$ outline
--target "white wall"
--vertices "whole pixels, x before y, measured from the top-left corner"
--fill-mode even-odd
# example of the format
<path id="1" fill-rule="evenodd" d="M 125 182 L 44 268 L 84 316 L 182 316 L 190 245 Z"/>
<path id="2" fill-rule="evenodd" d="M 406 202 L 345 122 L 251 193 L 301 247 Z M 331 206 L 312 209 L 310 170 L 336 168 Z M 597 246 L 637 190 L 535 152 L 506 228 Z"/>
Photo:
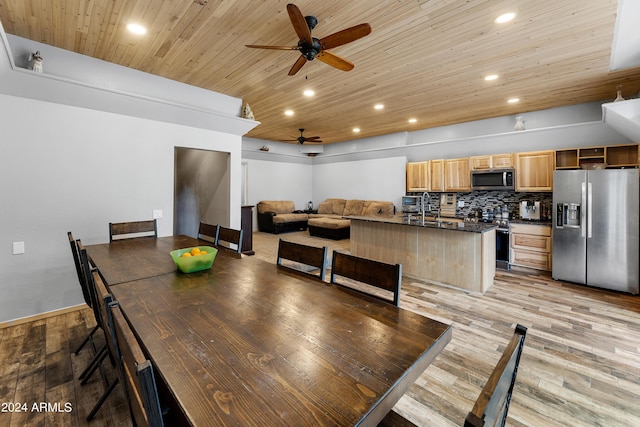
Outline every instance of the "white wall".
<path id="1" fill-rule="evenodd" d="M 312 200 L 312 169 L 311 164 L 268 161 L 245 159 L 247 166 L 247 200 L 249 205 L 255 205 L 262 200 L 290 200 L 294 201 L 296 209 L 305 209 L 308 201 Z M 257 222 L 254 218 L 254 230 L 257 229 Z M 254 217 L 257 213 L 254 208 Z"/>
<path id="2" fill-rule="evenodd" d="M 313 198 L 315 206 L 327 198 L 336 198 L 370 200 L 392 201 L 398 210 L 401 204 L 401 198 L 405 193 L 405 179 L 406 157 L 393 157 L 376 159 L 315 165 L 313 169 Z"/>
<path id="3" fill-rule="evenodd" d="M 0 159 L 0 197 L 2 201 L 0 239 L 0 322 L 83 303 L 82 297 L 73 264 L 66 232 L 71 231 L 86 244 L 108 242 L 108 222 L 151 218 L 153 209 L 162 209 L 164 216 L 159 222 L 159 235 L 171 235 L 173 230 L 174 146 L 199 148 L 230 153 L 231 185 L 230 215 L 232 227 L 240 227 L 240 199 L 241 137 L 208 130 L 4 95 L 0 95 L 1 154 Z M 26 252 L 21 255 L 12 255 L 12 242 L 24 241 Z"/>

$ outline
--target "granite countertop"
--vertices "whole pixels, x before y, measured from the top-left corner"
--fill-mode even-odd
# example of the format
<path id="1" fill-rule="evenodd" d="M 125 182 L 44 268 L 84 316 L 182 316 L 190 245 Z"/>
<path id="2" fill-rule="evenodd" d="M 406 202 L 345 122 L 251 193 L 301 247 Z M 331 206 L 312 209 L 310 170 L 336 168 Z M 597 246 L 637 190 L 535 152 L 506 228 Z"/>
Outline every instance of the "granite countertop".
<path id="1" fill-rule="evenodd" d="M 424 222 L 420 219 L 414 218 L 410 220 L 406 217 L 396 215 L 392 217 L 373 217 L 351 216 L 345 217 L 346 219 L 367 221 L 410 226 L 417 227 L 469 232 L 482 233 L 497 229 L 497 225 L 493 224 L 462 222 L 451 221 L 449 218 L 441 218 L 439 222 L 436 218 L 427 218 Z"/>

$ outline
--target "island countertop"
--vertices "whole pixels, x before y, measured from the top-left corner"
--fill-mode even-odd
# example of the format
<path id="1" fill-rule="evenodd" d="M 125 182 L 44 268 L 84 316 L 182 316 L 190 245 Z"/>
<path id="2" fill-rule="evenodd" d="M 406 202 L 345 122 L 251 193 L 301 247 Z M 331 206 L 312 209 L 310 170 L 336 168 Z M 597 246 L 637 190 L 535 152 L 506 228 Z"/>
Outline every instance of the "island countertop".
<path id="1" fill-rule="evenodd" d="M 496 224 L 476 223 L 457 221 L 452 221 L 447 218 L 435 219 L 437 218 L 424 220 L 417 218 L 410 219 L 406 217 L 396 215 L 392 217 L 378 217 L 348 216 L 344 219 L 358 220 L 403 225 L 414 227 L 429 228 L 478 233 L 484 233 L 498 228 Z"/>

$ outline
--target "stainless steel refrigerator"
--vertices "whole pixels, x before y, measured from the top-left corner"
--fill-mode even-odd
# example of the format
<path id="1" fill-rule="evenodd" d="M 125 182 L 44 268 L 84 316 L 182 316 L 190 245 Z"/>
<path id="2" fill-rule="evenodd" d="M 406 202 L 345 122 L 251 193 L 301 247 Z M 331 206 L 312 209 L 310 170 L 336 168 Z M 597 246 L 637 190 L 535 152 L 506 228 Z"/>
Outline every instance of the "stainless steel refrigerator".
<path id="1" fill-rule="evenodd" d="M 552 277 L 557 280 L 564 280 L 592 286 L 637 294 L 639 290 L 639 248 L 640 242 L 639 199 L 640 189 L 638 169 L 607 170 L 576 170 L 558 171 L 554 172 L 553 197 L 553 218 Z"/>

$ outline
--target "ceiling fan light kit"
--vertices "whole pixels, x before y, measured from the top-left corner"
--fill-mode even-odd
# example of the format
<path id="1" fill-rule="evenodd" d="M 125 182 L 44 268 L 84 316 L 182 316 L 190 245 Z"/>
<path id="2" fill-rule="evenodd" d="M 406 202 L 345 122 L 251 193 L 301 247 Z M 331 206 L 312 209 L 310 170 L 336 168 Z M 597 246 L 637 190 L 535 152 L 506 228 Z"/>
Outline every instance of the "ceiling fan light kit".
<path id="1" fill-rule="evenodd" d="M 253 48 L 280 50 L 298 50 L 301 54 L 289 71 L 287 75 L 295 75 L 304 65 L 307 61 L 311 61 L 317 58 L 326 64 L 343 71 L 349 71 L 354 68 L 354 64 L 343 58 L 326 50 L 349 43 L 365 36 L 371 33 L 371 28 L 369 24 L 362 24 L 342 30 L 320 39 L 311 36 L 311 32 L 319 22 L 315 16 L 303 16 L 298 7 L 293 4 L 287 4 L 287 10 L 291 22 L 299 40 L 296 46 L 276 46 L 254 45 L 246 45 L 246 47 Z"/>

